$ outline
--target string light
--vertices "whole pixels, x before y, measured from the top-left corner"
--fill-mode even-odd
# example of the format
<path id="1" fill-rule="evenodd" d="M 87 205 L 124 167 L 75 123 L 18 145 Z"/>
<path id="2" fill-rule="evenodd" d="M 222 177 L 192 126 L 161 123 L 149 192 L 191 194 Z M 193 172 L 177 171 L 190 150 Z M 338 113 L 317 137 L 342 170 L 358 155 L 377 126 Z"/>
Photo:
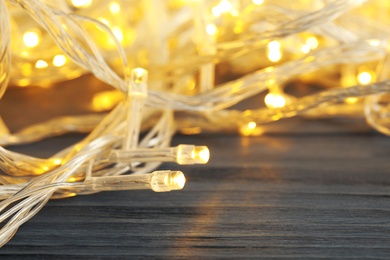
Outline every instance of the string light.
<path id="1" fill-rule="evenodd" d="M 0 1 L 0 97 L 9 84 L 21 86 L 42 85 L 42 81 L 54 83 L 89 72 L 116 90 L 96 93 L 91 100 L 90 109 L 106 113 L 58 118 L 31 126 L 13 134 L 0 119 L 0 146 L 29 143 L 58 134 L 72 132 L 91 132 L 84 140 L 46 159 L 27 156 L 0 147 L 0 168 L 7 176 L 7 182 L 0 186 L 0 221 L 12 220 L 0 230 L 0 244 L 5 244 L 21 225 L 34 215 L 51 198 L 62 198 L 106 190 L 149 189 L 159 192 L 182 189 L 186 183 L 184 174 L 177 171 L 154 171 L 163 161 L 175 162 L 179 164 L 203 164 L 209 161 L 209 150 L 204 146 L 182 145 L 170 147 L 171 138 L 176 131 L 186 134 L 196 134 L 209 131 L 237 131 L 244 136 L 258 136 L 264 134 L 262 124 L 297 115 L 316 117 L 361 113 L 372 127 L 390 136 L 389 109 L 384 94 L 390 91 L 388 48 L 390 21 L 370 15 L 385 8 L 381 1 L 369 1 L 361 8 L 362 0 L 303 1 L 292 7 L 290 1 L 249 1 L 221 0 L 212 2 L 203 0 L 155 0 L 134 2 L 130 6 L 126 0 L 85 0 L 57 1 L 55 8 L 38 0 L 21 0 L 9 6 Z M 325 86 L 322 92 L 298 98 L 284 92 L 284 84 L 290 80 Z M 265 91 L 269 91 L 258 108 L 242 111 L 230 107 Z"/>
<path id="2" fill-rule="evenodd" d="M 26 32 L 23 36 L 23 40 L 25 45 L 30 48 L 35 47 L 39 44 L 39 37 L 37 33 L 35 32 Z"/>
<path id="3" fill-rule="evenodd" d="M 53 65 L 56 67 L 60 67 L 64 65 L 65 65 L 66 61 L 66 57 L 63 55 L 59 54 L 59 55 L 54 56 L 53 61 Z"/>
<path id="4" fill-rule="evenodd" d="M 71 0 L 72 3 L 74 7 L 80 8 L 84 8 L 88 7 L 92 4 L 93 0 Z"/>

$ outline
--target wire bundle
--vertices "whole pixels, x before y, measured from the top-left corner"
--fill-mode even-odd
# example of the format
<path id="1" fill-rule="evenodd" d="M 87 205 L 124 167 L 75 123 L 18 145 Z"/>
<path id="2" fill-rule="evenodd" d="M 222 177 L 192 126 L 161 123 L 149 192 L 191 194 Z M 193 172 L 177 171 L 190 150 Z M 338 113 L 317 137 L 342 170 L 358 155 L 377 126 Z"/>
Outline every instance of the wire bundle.
<path id="1" fill-rule="evenodd" d="M 296 6 L 289 1 L 230 0 L 210 1 L 171 1 L 151 0 L 139 1 L 91 1 L 87 7 L 63 1 L 56 7 L 39 0 L 0 0 L 0 95 L 4 94 L 10 79 L 16 85 L 41 84 L 67 79 L 67 71 L 75 71 L 70 78 L 88 72 L 120 92 L 121 100 L 108 114 L 60 118 L 30 126 L 13 134 L 0 119 L 0 145 L 5 146 L 32 142 L 67 132 L 92 130 L 86 138 L 47 159 L 36 158 L 0 148 L 0 174 L 1 222 L 9 221 L 0 230 L 0 244 L 4 245 L 21 225 L 37 213 L 50 198 L 61 198 L 107 190 L 148 188 L 158 192 L 180 189 L 184 186 L 185 178 L 181 172 L 159 171 L 153 172 L 163 161 L 175 161 L 180 164 L 206 163 L 209 156 L 207 147 L 187 146 L 169 147 L 172 136 L 177 130 L 228 131 L 244 129 L 246 135 L 254 135 L 259 125 L 284 118 L 302 115 L 316 118 L 339 115 L 348 116 L 365 116 L 369 124 L 384 134 L 390 134 L 389 107 L 385 101 L 390 84 L 387 80 L 389 63 L 387 42 L 390 34 L 390 28 L 384 16 L 373 17 L 369 11 L 387 10 L 383 1 L 342 0 L 334 1 L 296 1 Z M 340 76 L 329 80 L 324 91 L 298 98 L 285 92 L 283 83 L 303 75 L 329 76 L 329 71 Z M 230 109 L 233 105 L 263 92 L 269 92 L 265 99 L 266 107 L 243 111 Z M 49 53 L 37 52 L 35 58 L 31 50 L 49 40 L 57 43 Z M 15 51 L 11 44 L 15 32 L 23 33 L 24 49 Z M 11 24 L 16 24 L 22 29 L 32 18 L 36 24 L 25 32 L 10 29 Z M 148 131 L 142 140 L 138 140 L 141 130 Z M 226 79 L 226 74 L 235 74 L 234 79 Z M 54 71 L 62 72 L 50 78 Z M 133 14 L 128 20 L 127 13 Z M 228 72 L 223 75 L 224 67 Z"/>

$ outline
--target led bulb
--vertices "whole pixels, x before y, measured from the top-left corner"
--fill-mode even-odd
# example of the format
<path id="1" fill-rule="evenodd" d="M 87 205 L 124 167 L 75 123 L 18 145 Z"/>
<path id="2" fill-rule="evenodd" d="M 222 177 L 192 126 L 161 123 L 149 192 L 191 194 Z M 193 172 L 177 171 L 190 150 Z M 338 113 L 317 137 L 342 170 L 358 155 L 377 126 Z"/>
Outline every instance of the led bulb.
<path id="1" fill-rule="evenodd" d="M 156 171 L 152 173 L 152 175 L 151 182 L 150 182 L 152 190 L 156 192 L 165 192 L 173 190 L 180 190 L 185 186 L 186 180 L 184 174 L 180 171 Z"/>
<path id="2" fill-rule="evenodd" d="M 131 75 L 130 78 L 131 82 L 129 86 L 129 95 L 134 97 L 135 96 L 141 96 L 146 97 L 147 93 L 147 86 L 146 86 L 148 78 L 148 72 L 144 69 L 140 68 L 136 68 L 131 71 Z"/>
<path id="3" fill-rule="evenodd" d="M 93 0 L 73 0 L 71 1 L 74 7 L 79 8 L 83 8 L 88 7 L 92 4 Z"/>
<path id="4" fill-rule="evenodd" d="M 286 104 L 286 100 L 284 96 L 278 93 L 274 93 L 270 92 L 272 93 L 268 93 L 265 98 L 265 103 L 268 108 L 280 108 L 285 106 Z"/>
<path id="5" fill-rule="evenodd" d="M 125 190 L 130 190 L 151 189 L 156 192 L 167 192 L 173 190 L 179 190 L 183 188 L 185 184 L 186 180 L 184 174 L 179 171 L 173 171 L 166 170 L 162 171 L 156 171 L 152 173 L 140 174 L 135 174 L 115 176 L 109 176 L 89 177 L 84 180 L 83 185 L 83 190 L 94 191 L 102 191 Z"/>
<path id="6" fill-rule="evenodd" d="M 26 46 L 30 48 L 35 47 L 39 44 L 40 40 L 38 34 L 36 32 L 30 31 L 31 32 L 26 32 L 23 36 L 23 41 Z"/>
<path id="7" fill-rule="evenodd" d="M 208 161 L 210 156 L 209 149 L 205 146 L 184 145 L 180 145 L 176 147 L 177 164 L 206 164 Z"/>

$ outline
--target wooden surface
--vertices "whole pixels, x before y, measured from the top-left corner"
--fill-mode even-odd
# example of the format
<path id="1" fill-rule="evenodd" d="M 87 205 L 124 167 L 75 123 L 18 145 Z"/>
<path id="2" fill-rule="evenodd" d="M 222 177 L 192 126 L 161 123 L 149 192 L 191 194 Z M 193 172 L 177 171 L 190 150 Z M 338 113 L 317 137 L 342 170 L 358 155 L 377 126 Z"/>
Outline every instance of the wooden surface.
<path id="1" fill-rule="evenodd" d="M 243 258 L 341 258 L 384 258 L 390 258 L 390 138 L 374 133 L 353 133 L 345 134 L 340 126 L 340 133 L 325 134 L 305 131 L 304 129 L 319 129 L 330 122 L 304 122 L 298 128 L 306 133 L 265 135 L 261 137 L 247 138 L 230 135 L 220 135 L 176 136 L 174 143 L 208 144 L 212 153 L 211 162 L 205 166 L 180 166 L 165 164 L 162 168 L 183 170 L 187 175 L 188 183 L 184 190 L 170 193 L 155 193 L 148 191 L 109 192 L 49 202 L 39 214 L 21 228 L 15 236 L 0 252 L 0 259 L 13 259 L 17 257 L 44 259 L 48 258 L 79 259 L 114 258 L 130 259 L 143 258 L 195 259 L 208 258 L 234 259 Z M 70 135 L 23 147 L 16 147 L 12 149 L 42 156 L 49 155 L 60 147 L 76 141 L 80 136 Z"/>
<path id="2" fill-rule="evenodd" d="M 184 143 L 209 145 L 212 156 L 209 164 L 198 166 L 180 166 L 165 163 L 160 169 L 179 169 L 185 172 L 188 181 L 185 190 L 167 193 L 154 193 L 150 191 L 135 191 L 109 192 L 60 200 L 50 201 L 38 215 L 22 226 L 12 240 L 0 250 L 0 259 L 130 259 L 155 258 L 178 259 L 216 259 L 278 258 L 345 259 L 352 258 L 373 259 L 390 259 L 390 138 L 371 131 L 360 121 L 339 120 L 307 121 L 295 119 L 271 124 L 264 136 L 252 138 L 223 134 L 188 136 L 175 136 L 174 144 Z M 61 107 L 56 111 L 48 108 L 50 104 L 37 101 L 41 95 L 47 95 L 46 100 L 55 92 L 70 98 L 62 101 L 63 105 L 81 104 L 60 88 L 41 92 L 14 90 L 7 92 L 5 99 L 0 101 L 0 111 L 13 130 L 31 122 L 60 114 L 66 107 Z M 8 148 L 16 151 L 43 157 L 48 156 L 80 139 L 79 135 L 68 135 L 30 145 Z"/>

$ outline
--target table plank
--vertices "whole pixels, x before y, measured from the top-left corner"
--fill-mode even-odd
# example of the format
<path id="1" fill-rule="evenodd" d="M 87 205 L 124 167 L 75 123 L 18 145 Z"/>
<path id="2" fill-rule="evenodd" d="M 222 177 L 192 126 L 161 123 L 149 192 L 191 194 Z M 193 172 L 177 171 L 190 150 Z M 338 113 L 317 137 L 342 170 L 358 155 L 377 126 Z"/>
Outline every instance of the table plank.
<path id="1" fill-rule="evenodd" d="M 359 131 L 347 134 L 341 123 L 339 132 L 327 133 L 317 131 L 315 125 L 319 128 L 327 121 L 297 123 L 301 129 L 307 123 L 312 124 L 313 132 L 301 130 L 294 133 L 271 133 L 264 136 L 251 138 L 220 134 L 206 134 L 195 136 L 175 136 L 174 143 L 191 143 L 208 145 L 212 153 L 210 164 L 203 166 L 179 166 L 172 164 L 163 164 L 161 169 L 180 169 L 186 173 L 188 182 L 184 190 L 170 193 L 154 193 L 150 191 L 135 191 L 109 192 L 52 201 L 33 219 L 21 227 L 18 233 L 0 252 L 1 259 L 10 259 L 16 257 L 48 259 L 53 257 L 67 259 L 123 258 L 159 258 L 182 259 L 216 258 L 225 259 L 250 258 L 330 258 L 334 259 L 363 258 L 387 259 L 390 255 L 390 173 L 389 168 L 390 138 L 375 133 Z M 70 135 L 34 144 L 10 149 L 48 156 L 57 149 L 80 139 L 79 135 Z"/>

